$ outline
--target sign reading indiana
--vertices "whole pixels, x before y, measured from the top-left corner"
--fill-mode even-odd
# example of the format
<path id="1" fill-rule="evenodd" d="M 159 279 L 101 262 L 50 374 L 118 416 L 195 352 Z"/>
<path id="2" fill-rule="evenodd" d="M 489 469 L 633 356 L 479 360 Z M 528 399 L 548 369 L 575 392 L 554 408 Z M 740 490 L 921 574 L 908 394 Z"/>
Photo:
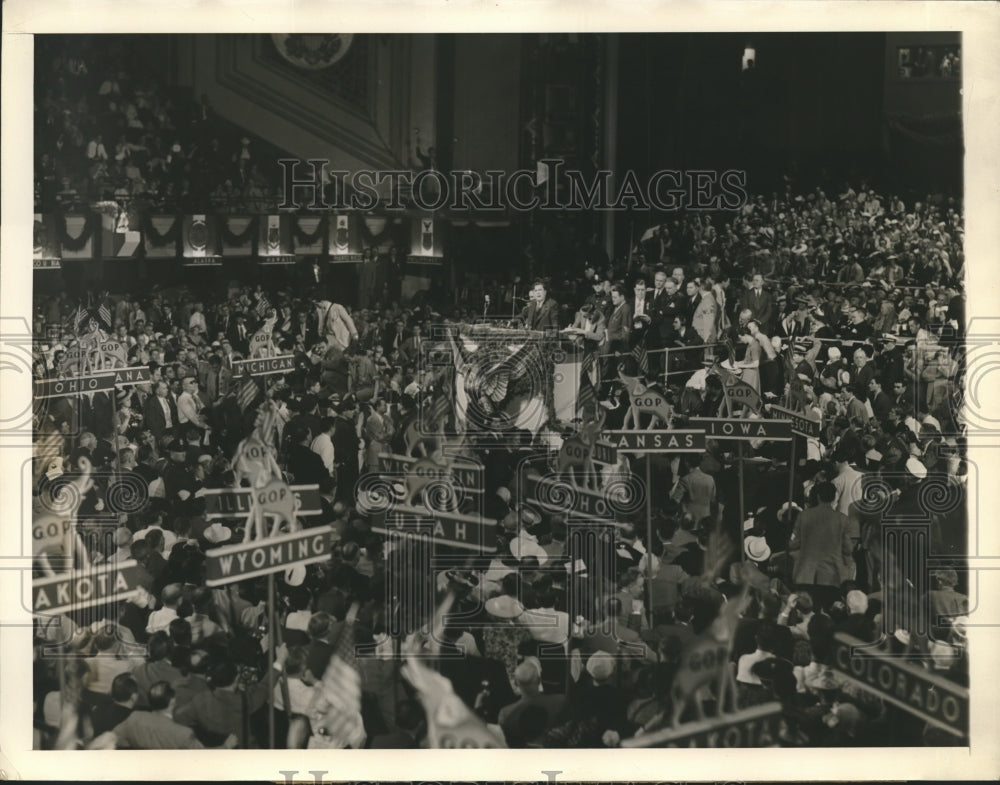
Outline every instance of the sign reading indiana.
<path id="1" fill-rule="evenodd" d="M 251 510 L 251 488 L 206 489 L 204 496 L 206 507 L 205 518 L 210 519 L 245 519 Z M 295 495 L 295 514 L 305 516 L 320 514 L 322 512 L 321 497 L 318 485 L 293 485 L 288 489 Z M 280 502 L 279 499 L 261 498 L 261 504 Z M 273 494 L 282 493 L 281 488 L 256 492 Z"/>
<path id="2" fill-rule="evenodd" d="M 92 569 L 76 569 L 67 573 L 34 579 L 32 585 L 32 608 L 35 613 L 50 614 L 64 613 L 96 605 L 128 599 L 136 593 L 139 585 L 140 572 L 137 562 L 130 560 L 113 565 Z"/>
<path id="3" fill-rule="evenodd" d="M 285 570 L 293 566 L 329 560 L 332 543 L 332 528 L 328 526 L 304 529 L 283 535 L 212 549 L 206 552 L 206 586 L 213 587 Z"/>
<path id="4" fill-rule="evenodd" d="M 281 356 L 240 360 L 233 361 L 233 374 L 237 377 L 248 371 L 251 376 L 260 376 L 290 372 L 294 370 L 294 355 L 282 355 Z"/>
<path id="5" fill-rule="evenodd" d="M 888 654 L 848 635 L 837 633 L 834 640 L 833 664 L 837 671 L 854 684 L 934 726 L 964 738 L 968 732 L 969 706 L 968 689 L 939 676 L 918 665 Z"/>
<path id="6" fill-rule="evenodd" d="M 676 727 L 654 731 L 621 741 L 622 748 L 757 748 L 778 746 L 781 718 L 781 703 L 773 702 L 726 714 L 719 718 L 685 723 Z"/>

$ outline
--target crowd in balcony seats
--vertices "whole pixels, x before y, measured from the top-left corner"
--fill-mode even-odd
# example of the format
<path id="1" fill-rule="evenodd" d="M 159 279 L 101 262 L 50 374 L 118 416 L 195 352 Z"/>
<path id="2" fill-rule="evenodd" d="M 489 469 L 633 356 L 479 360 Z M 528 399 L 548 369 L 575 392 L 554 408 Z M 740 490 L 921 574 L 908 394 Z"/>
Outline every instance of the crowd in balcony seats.
<path id="1" fill-rule="evenodd" d="M 188 212 L 211 209 L 220 212 L 262 212 L 275 203 L 278 172 L 275 151 L 253 134 L 218 117 L 205 95 L 198 99 L 187 89 L 167 86 L 131 44 L 112 38 L 55 36 L 36 38 L 38 72 L 35 76 L 34 120 L 35 138 L 35 209 L 42 213 L 82 211 L 99 202 L 115 202 L 135 212 Z"/>

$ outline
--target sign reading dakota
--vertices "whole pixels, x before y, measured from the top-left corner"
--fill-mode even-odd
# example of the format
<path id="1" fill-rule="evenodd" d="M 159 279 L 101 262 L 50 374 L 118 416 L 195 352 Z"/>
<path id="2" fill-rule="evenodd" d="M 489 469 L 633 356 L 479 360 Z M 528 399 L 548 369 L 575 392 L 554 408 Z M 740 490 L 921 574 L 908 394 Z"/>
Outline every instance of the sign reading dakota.
<path id="1" fill-rule="evenodd" d="M 746 419 L 738 418 L 693 418 L 689 420 L 691 424 L 705 429 L 707 437 L 718 440 L 728 440 L 751 441 L 759 440 L 788 441 L 792 440 L 792 423 L 787 420 Z"/>
<path id="2" fill-rule="evenodd" d="M 276 357 L 236 360 L 232 362 L 234 378 L 240 376 L 247 371 L 252 376 L 259 376 L 290 372 L 294 370 L 294 355 L 282 355 Z"/>
<path id="3" fill-rule="evenodd" d="M 713 719 L 686 723 L 673 728 L 666 728 L 623 740 L 620 747 L 627 748 L 653 747 L 658 748 L 757 748 L 778 746 L 781 717 L 781 704 L 774 702 L 752 707 Z"/>
<path id="4" fill-rule="evenodd" d="M 617 451 L 642 453 L 681 452 L 702 453 L 706 448 L 706 435 L 704 430 L 672 430 L 668 431 L 646 430 L 632 430 L 630 431 L 604 431 L 604 437 Z"/>
<path id="5" fill-rule="evenodd" d="M 838 632 L 835 637 L 833 657 L 834 667 L 851 682 L 934 726 L 962 737 L 968 734 L 969 706 L 968 689 L 939 676 L 918 665 L 873 649 L 862 641 Z"/>
<path id="6" fill-rule="evenodd" d="M 91 569 L 81 569 L 58 575 L 34 579 L 32 585 L 33 600 L 32 605 L 34 613 L 51 614 L 64 613 L 96 605 L 128 599 L 134 595 L 139 585 L 140 570 L 136 561 L 129 560 L 114 565 Z"/>
<path id="7" fill-rule="evenodd" d="M 206 586 L 213 587 L 281 571 L 296 565 L 304 565 L 327 560 L 330 556 L 332 528 L 327 525 L 264 539 L 217 548 L 206 551 Z"/>
<path id="8" fill-rule="evenodd" d="M 496 521 L 477 516 L 441 511 L 434 511 L 433 515 L 426 510 L 398 504 L 385 514 L 383 521 L 373 520 L 372 531 L 382 534 L 409 532 L 415 534 L 426 534 L 435 544 L 470 550 L 494 552 L 495 548 L 495 539 Z"/>
<path id="9" fill-rule="evenodd" d="M 223 489 L 209 489 L 205 491 L 206 519 L 245 519 L 250 511 L 252 488 L 225 488 Z M 295 485 L 289 487 L 296 499 L 296 515 L 308 516 L 322 513 L 321 498 L 318 485 Z M 261 504 L 277 501 L 277 499 L 260 499 Z M 280 493 L 280 490 L 273 490 L 269 493 Z"/>

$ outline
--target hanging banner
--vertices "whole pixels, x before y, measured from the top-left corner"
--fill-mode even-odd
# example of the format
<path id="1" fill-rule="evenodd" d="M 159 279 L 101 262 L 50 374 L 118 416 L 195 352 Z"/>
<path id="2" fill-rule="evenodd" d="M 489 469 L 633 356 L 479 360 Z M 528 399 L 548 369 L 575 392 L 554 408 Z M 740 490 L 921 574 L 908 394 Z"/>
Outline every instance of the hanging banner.
<path id="1" fill-rule="evenodd" d="M 288 215 L 269 215 L 260 217 L 260 225 L 257 251 L 260 264 L 265 265 L 279 264 L 277 265 L 294 264 L 295 260 L 293 253 L 291 222 L 295 217 Z"/>
<path id="2" fill-rule="evenodd" d="M 210 215 L 200 214 L 183 217 L 182 246 L 182 255 L 187 259 L 202 259 L 211 258 L 216 255 L 215 228 L 216 217 Z"/>
<path id="3" fill-rule="evenodd" d="M 323 254 L 326 231 L 324 216 L 294 216 L 292 229 L 294 250 L 296 255 L 318 255 Z"/>
<path id="4" fill-rule="evenodd" d="M 97 217 L 91 214 L 85 215 L 68 215 L 63 217 L 60 235 L 61 258 L 82 260 L 94 258 L 94 230 L 97 224 Z"/>
<path id="5" fill-rule="evenodd" d="M 330 263 L 351 263 L 360 262 L 362 258 L 363 243 L 362 230 L 362 217 L 354 213 L 335 213 L 329 217 L 328 240 L 328 250 Z"/>
<path id="6" fill-rule="evenodd" d="M 218 216 L 218 232 L 222 256 L 252 256 L 257 226 L 255 216 L 230 215 L 230 216 Z"/>
<path id="7" fill-rule="evenodd" d="M 60 269 L 60 253 L 57 240 L 55 223 L 56 217 L 49 214 L 44 215 L 36 213 L 34 217 L 33 240 L 33 269 Z"/>
<path id="8" fill-rule="evenodd" d="M 178 245 L 180 238 L 181 219 L 177 216 L 169 215 L 151 215 L 143 221 L 142 241 L 146 258 L 169 258 L 173 259 L 179 256 Z"/>
<path id="9" fill-rule="evenodd" d="M 441 233 L 444 223 L 433 214 L 416 214 L 411 219 L 411 250 L 407 260 L 412 264 L 435 265 L 442 265 L 444 253 Z"/>
<path id="10" fill-rule="evenodd" d="M 139 255 L 142 247 L 142 236 L 140 232 L 130 230 L 127 211 L 121 210 L 117 216 L 102 214 L 101 219 L 102 234 L 101 239 L 101 254 L 104 259 L 119 258 L 134 258 Z"/>

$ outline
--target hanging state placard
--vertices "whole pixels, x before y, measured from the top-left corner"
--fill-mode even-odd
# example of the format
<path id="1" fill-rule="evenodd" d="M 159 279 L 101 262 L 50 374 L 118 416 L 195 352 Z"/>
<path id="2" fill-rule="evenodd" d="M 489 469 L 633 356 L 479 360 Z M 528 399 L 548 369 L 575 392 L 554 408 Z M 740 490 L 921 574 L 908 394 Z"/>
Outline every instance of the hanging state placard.
<path id="1" fill-rule="evenodd" d="M 427 214 L 418 214 L 411 217 L 411 248 L 407 261 L 412 264 L 429 265 L 442 265 L 444 256 L 442 231 L 444 223 L 433 214 Z"/>
<path id="2" fill-rule="evenodd" d="M 59 247 L 56 237 L 55 223 L 56 217 L 52 215 L 35 213 L 34 217 L 33 238 L 33 269 L 60 269 L 61 264 Z"/>
<path id="3" fill-rule="evenodd" d="M 268 215 L 260 217 L 260 226 L 258 244 L 258 255 L 259 263 L 263 265 L 286 264 L 293 264 L 295 260 L 292 242 L 291 222 L 295 217 L 288 215 Z"/>
<path id="4" fill-rule="evenodd" d="M 203 214 L 195 214 L 183 217 L 182 244 L 182 253 L 186 266 L 221 266 L 221 258 L 216 254 L 215 216 Z"/>
<path id="5" fill-rule="evenodd" d="M 355 263 L 361 261 L 363 245 L 362 220 L 360 215 L 353 213 L 342 212 L 333 214 L 329 217 L 328 232 L 328 250 L 330 263 Z"/>

